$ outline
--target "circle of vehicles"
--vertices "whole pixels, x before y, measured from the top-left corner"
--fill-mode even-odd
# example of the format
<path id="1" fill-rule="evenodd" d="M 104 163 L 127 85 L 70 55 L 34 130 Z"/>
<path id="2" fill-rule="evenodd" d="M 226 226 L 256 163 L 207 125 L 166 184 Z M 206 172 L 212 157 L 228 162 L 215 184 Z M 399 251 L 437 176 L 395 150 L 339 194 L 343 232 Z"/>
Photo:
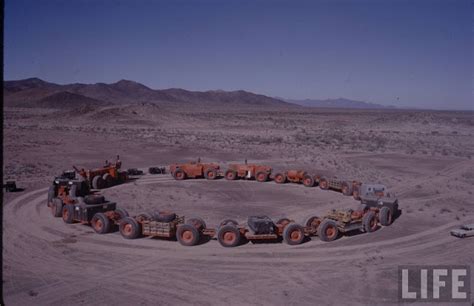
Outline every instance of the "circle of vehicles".
<path id="1" fill-rule="evenodd" d="M 118 208 L 116 203 L 107 200 L 98 193 L 99 189 L 106 188 L 129 180 L 131 176 L 143 175 L 143 171 L 133 168 L 126 171 L 121 170 L 121 163 L 117 155 L 117 161 L 113 163 L 106 162 L 102 168 L 85 170 L 74 167 L 74 171 L 67 171 L 55 178 L 48 191 L 47 204 L 54 217 L 61 217 L 65 223 L 76 223 L 89 224 L 97 234 L 105 234 L 118 227 L 120 234 L 126 239 L 133 239 L 144 236 L 150 236 L 177 239 L 182 245 L 189 246 L 196 245 L 204 239 L 216 238 L 223 247 L 235 247 L 246 241 L 256 242 L 263 241 L 283 241 L 290 245 L 300 245 L 307 237 L 317 236 L 323 241 L 333 241 L 345 233 L 353 231 L 372 232 L 383 226 L 389 226 L 399 214 L 397 198 L 388 193 L 384 185 L 376 184 L 367 184 L 356 181 L 339 180 L 318 175 L 312 175 L 302 170 L 293 170 L 277 173 L 272 177 L 272 168 L 264 165 L 250 164 L 230 164 L 226 172 L 222 171 L 219 164 L 195 162 L 170 165 L 169 172 L 177 181 L 194 178 L 204 178 L 211 180 L 223 177 L 227 180 L 247 179 L 265 182 L 273 179 L 277 184 L 292 183 L 300 183 L 307 187 L 312 187 L 318 185 L 321 189 L 338 191 L 347 196 L 352 196 L 362 204 L 358 209 L 338 210 L 334 209 L 323 216 L 310 215 L 301 225 L 288 217 L 275 221 L 266 216 L 249 216 L 246 224 L 239 224 L 236 220 L 228 219 L 222 221 L 217 228 L 207 228 L 205 221 L 198 217 L 186 218 L 172 212 L 142 213 L 133 217 L 124 209 Z M 165 167 L 150 167 L 148 173 L 153 174 L 167 174 Z"/>

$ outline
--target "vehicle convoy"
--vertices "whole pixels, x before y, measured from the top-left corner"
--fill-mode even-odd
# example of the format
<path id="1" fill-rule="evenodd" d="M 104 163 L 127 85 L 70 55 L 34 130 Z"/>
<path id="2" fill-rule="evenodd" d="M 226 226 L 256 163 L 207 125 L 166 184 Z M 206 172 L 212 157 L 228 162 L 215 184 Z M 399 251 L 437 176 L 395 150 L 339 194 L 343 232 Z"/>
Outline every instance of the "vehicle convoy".
<path id="1" fill-rule="evenodd" d="M 120 170 L 121 166 L 121 162 L 118 155 L 115 163 L 111 163 L 106 161 L 104 166 L 100 168 L 84 170 L 83 167 L 80 171 L 76 166 L 73 166 L 74 170 L 82 177 L 86 180 L 93 189 L 101 189 L 109 187 L 127 181 L 128 177 L 127 172 Z"/>
<path id="2" fill-rule="evenodd" d="M 372 232 L 378 229 L 378 220 L 376 211 L 370 209 L 354 211 L 350 209 L 348 210 L 332 210 L 322 218 L 318 218 L 317 216 L 311 217 L 305 222 L 305 226 L 314 228 L 318 236 L 319 236 L 320 240 L 328 242 L 337 239 L 341 233 L 345 233 L 356 230 L 359 230 L 363 232 Z"/>
<path id="3" fill-rule="evenodd" d="M 359 190 L 358 189 L 361 184 L 361 183 L 357 181 L 343 180 L 335 178 L 331 178 L 321 177 L 317 179 L 317 180 L 319 187 L 324 190 L 332 190 L 340 192 L 344 195 L 349 196 L 353 196 L 355 190 Z"/>
<path id="4" fill-rule="evenodd" d="M 207 236 L 212 238 L 215 234 L 215 230 L 206 228 L 206 223 L 200 218 L 191 218 L 186 220 L 184 216 L 179 216 L 174 213 L 168 212 L 160 212 L 155 214 L 143 213 L 134 217 L 127 217 L 121 220 L 119 227 L 120 232 L 123 237 L 127 239 L 134 239 L 143 236 L 147 236 L 167 238 L 176 238 L 183 246 L 192 246 L 198 244 L 202 237 Z"/>
<path id="5" fill-rule="evenodd" d="M 451 234 L 452 235 L 459 238 L 463 238 L 470 237 L 474 236 L 474 224 L 464 224 L 466 225 L 462 225 L 460 228 L 451 230 L 450 232 Z"/>
<path id="6" fill-rule="evenodd" d="M 225 247 L 234 247 L 239 245 L 244 238 L 252 242 L 265 241 L 273 240 L 274 241 L 282 240 L 291 245 L 297 245 L 302 243 L 306 236 L 310 234 L 309 230 L 291 220 L 286 218 L 282 218 L 275 223 L 267 216 L 250 216 L 247 222 L 247 226 L 243 225 L 239 225 L 237 221 L 229 219 L 222 221 L 217 231 L 217 238 L 220 244 Z"/>
<path id="7" fill-rule="evenodd" d="M 308 187 L 312 187 L 315 185 L 315 181 L 314 177 L 303 170 L 288 170 L 288 171 L 276 173 L 273 179 L 276 183 L 282 184 L 287 182 L 296 183 L 301 183 L 305 186 Z"/>
<path id="8" fill-rule="evenodd" d="M 255 164 L 249 164 L 248 165 L 246 161 L 245 164 L 230 164 L 228 168 L 225 173 L 225 177 L 227 180 L 246 179 L 250 179 L 248 180 L 254 179 L 259 182 L 263 182 L 268 181 L 272 172 L 272 168 L 268 166 Z"/>
<path id="9" fill-rule="evenodd" d="M 178 164 L 174 164 L 170 165 L 169 170 L 173 177 L 177 180 L 183 180 L 189 178 L 205 178 L 211 180 L 213 180 L 217 178 L 219 174 L 220 166 L 214 163 L 201 163 L 199 158 L 198 162 L 193 162 Z"/>

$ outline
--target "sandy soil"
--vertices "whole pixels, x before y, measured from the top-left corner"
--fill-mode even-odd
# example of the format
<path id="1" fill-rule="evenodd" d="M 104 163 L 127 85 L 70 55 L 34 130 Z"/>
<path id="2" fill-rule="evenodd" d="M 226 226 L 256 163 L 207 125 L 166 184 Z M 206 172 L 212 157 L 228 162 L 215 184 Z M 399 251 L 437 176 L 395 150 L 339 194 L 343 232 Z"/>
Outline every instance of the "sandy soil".
<path id="1" fill-rule="evenodd" d="M 474 183 L 474 117 L 472 113 L 400 111 L 352 111 L 318 110 L 278 112 L 259 111 L 231 112 L 175 112 L 146 105 L 87 110 L 83 113 L 52 110 L 5 108 L 4 176 L 15 180 L 26 191 L 4 195 L 3 254 L 4 299 L 7 305 L 120 304 L 184 304 L 329 305 L 359 304 L 364 305 L 398 304 L 397 266 L 404 264 L 469 264 L 474 271 L 474 241 L 457 239 L 449 235 L 449 230 L 464 222 L 474 222 L 472 191 Z M 117 232 L 98 236 L 86 225 L 67 225 L 51 216 L 46 206 L 46 190 L 53 176 L 74 164 L 86 167 L 98 166 L 119 152 L 125 167 L 145 167 L 200 158 L 204 161 L 220 162 L 224 169 L 229 162 L 247 160 L 272 165 L 276 171 L 294 168 L 325 171 L 332 175 L 386 184 L 399 198 L 402 214 L 393 225 L 372 233 L 344 237 L 332 243 L 323 243 L 316 238 L 294 247 L 279 243 L 249 244 L 226 250 L 215 239 L 194 247 L 184 247 L 174 241 L 144 238 L 131 241 L 125 240 Z M 165 175 L 146 175 L 136 181 L 104 190 L 103 194 L 133 214 L 149 210 L 170 209 L 187 216 L 202 216 L 210 228 L 228 216 L 244 222 L 249 214 L 266 214 L 276 219 L 285 215 L 298 221 L 311 214 L 321 215 L 331 208 L 357 208 L 357 202 L 338 193 L 289 184 L 195 180 L 177 182 Z"/>

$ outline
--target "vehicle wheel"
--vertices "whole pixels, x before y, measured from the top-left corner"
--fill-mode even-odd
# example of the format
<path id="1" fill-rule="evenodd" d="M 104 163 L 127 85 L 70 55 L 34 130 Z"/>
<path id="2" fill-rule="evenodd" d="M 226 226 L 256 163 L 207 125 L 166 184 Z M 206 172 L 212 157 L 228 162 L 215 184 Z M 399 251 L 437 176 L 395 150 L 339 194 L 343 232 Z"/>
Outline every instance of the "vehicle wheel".
<path id="1" fill-rule="evenodd" d="M 226 225 L 234 225 L 236 227 L 238 226 L 238 222 L 236 220 L 230 219 L 226 219 L 224 220 L 220 223 L 219 228 L 220 228 Z"/>
<path id="2" fill-rule="evenodd" d="M 239 229 L 235 226 L 229 224 L 222 227 L 218 230 L 218 233 L 217 238 L 220 244 L 224 247 L 234 247 L 240 244 L 241 236 Z"/>
<path id="3" fill-rule="evenodd" d="M 307 187 L 313 187 L 315 182 L 314 183 L 314 179 L 313 177 L 309 175 L 305 175 L 303 179 L 303 185 Z"/>
<path id="4" fill-rule="evenodd" d="M 62 200 L 58 198 L 54 198 L 52 201 L 51 208 L 50 206 L 53 216 L 56 217 L 62 217 L 63 205 L 63 204 Z"/>
<path id="5" fill-rule="evenodd" d="M 94 177 L 92 181 L 92 187 L 95 189 L 100 189 L 104 188 L 104 181 L 102 177 L 98 175 Z"/>
<path id="6" fill-rule="evenodd" d="M 292 245 L 297 245 L 302 243 L 304 239 L 305 236 L 303 227 L 295 223 L 290 223 L 284 228 L 283 235 L 283 239 L 287 244 Z"/>
<path id="7" fill-rule="evenodd" d="M 87 204 L 91 204 L 89 205 L 96 204 L 100 204 L 105 202 L 105 200 L 104 196 L 100 195 L 88 195 L 84 197 L 84 202 Z"/>
<path id="8" fill-rule="evenodd" d="M 282 173 L 277 173 L 274 178 L 274 181 L 279 184 L 281 184 L 286 183 L 287 179 L 286 175 Z"/>
<path id="9" fill-rule="evenodd" d="M 276 224 L 282 225 L 285 226 L 291 222 L 291 220 L 287 218 L 282 218 L 278 220 Z"/>
<path id="10" fill-rule="evenodd" d="M 103 175 L 102 178 L 104 182 L 105 187 L 109 187 L 113 186 L 114 180 L 114 178 L 108 173 L 107 173 Z"/>
<path id="11" fill-rule="evenodd" d="M 179 169 L 175 170 L 175 171 L 173 175 L 176 180 L 184 180 L 186 177 L 186 175 L 183 170 Z"/>
<path id="12" fill-rule="evenodd" d="M 191 218 L 187 220 L 186 220 L 185 224 L 191 225 L 193 226 L 198 230 L 202 230 L 206 229 L 206 224 L 204 220 L 198 217 L 193 217 L 195 218 Z"/>
<path id="13" fill-rule="evenodd" d="M 123 238 L 128 239 L 135 239 L 139 237 L 141 233 L 141 225 L 134 219 L 127 216 L 120 221 L 119 226 L 119 231 Z"/>
<path id="14" fill-rule="evenodd" d="M 363 231 L 366 232 L 372 232 L 376 230 L 378 226 L 377 223 L 377 218 L 374 212 L 372 211 L 368 211 L 363 217 L 362 221 Z"/>
<path id="15" fill-rule="evenodd" d="M 197 245 L 200 239 L 200 235 L 198 229 L 194 226 L 190 224 L 183 224 L 178 227 L 176 233 L 177 239 L 180 243 L 181 245 L 186 246 L 192 246 Z"/>
<path id="16" fill-rule="evenodd" d="M 170 222 L 176 219 L 176 214 L 174 213 L 163 212 L 159 212 L 154 214 L 154 220 L 160 222 Z"/>
<path id="17" fill-rule="evenodd" d="M 332 220 L 327 219 L 322 221 L 318 228 L 318 235 L 320 239 L 320 240 L 328 242 L 335 240 L 338 236 L 339 232 L 336 222 Z"/>
<path id="18" fill-rule="evenodd" d="M 92 228 L 93 228 L 96 233 L 100 234 L 104 234 L 109 232 L 111 228 L 111 224 L 109 219 L 106 217 L 104 213 L 99 212 L 94 215 L 91 221 Z"/>
<path id="19" fill-rule="evenodd" d="M 237 172 L 233 170 L 227 170 L 225 176 L 226 179 L 229 180 L 236 180 L 237 178 Z"/>
<path id="20" fill-rule="evenodd" d="M 322 177 L 319 181 L 319 185 L 320 189 L 325 190 L 329 189 L 329 187 L 327 179 L 323 178 Z"/>
<path id="21" fill-rule="evenodd" d="M 50 186 L 48 190 L 47 202 L 47 206 L 50 207 L 53 205 L 53 199 L 55 196 L 55 188 L 54 186 Z"/>
<path id="22" fill-rule="evenodd" d="M 303 224 L 304 226 L 313 228 L 317 229 L 321 223 L 321 221 L 319 217 L 317 216 L 311 216 L 307 218 L 306 218 Z"/>
<path id="23" fill-rule="evenodd" d="M 115 211 L 119 216 L 119 220 L 121 220 L 127 217 L 129 217 L 129 215 L 128 211 L 122 208 L 116 208 Z"/>
<path id="24" fill-rule="evenodd" d="M 341 191 L 343 195 L 347 196 L 351 196 L 353 193 L 352 187 L 350 183 L 346 182 L 343 182 L 342 184 Z"/>
<path id="25" fill-rule="evenodd" d="M 258 172 L 256 175 L 256 180 L 259 182 L 266 182 L 268 179 L 268 173 L 264 172 Z"/>
<path id="26" fill-rule="evenodd" d="M 138 215 L 137 218 L 140 222 L 147 221 L 153 221 L 154 218 L 152 214 L 148 213 L 142 213 Z"/>
<path id="27" fill-rule="evenodd" d="M 74 219 L 74 205 L 64 205 L 62 209 L 62 218 L 65 223 L 69 224 L 73 223 Z"/>
<path id="28" fill-rule="evenodd" d="M 214 169 L 207 169 L 204 174 L 205 178 L 209 180 L 212 180 L 216 179 L 217 175 L 217 171 Z"/>
<path id="29" fill-rule="evenodd" d="M 380 209 L 379 214 L 380 224 L 383 226 L 387 226 L 391 225 L 392 221 L 392 214 L 390 209 L 389 208 L 384 206 Z"/>

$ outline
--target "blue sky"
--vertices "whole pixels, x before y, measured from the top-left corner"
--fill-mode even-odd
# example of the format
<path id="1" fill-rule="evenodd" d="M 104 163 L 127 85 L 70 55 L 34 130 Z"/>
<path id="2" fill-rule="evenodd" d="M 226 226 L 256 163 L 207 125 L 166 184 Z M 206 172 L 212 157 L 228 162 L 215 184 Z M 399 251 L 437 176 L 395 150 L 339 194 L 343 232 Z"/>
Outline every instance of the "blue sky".
<path id="1" fill-rule="evenodd" d="M 8 80 L 35 77 L 58 83 L 74 83 L 114 82 L 123 79 L 130 79 L 156 89 L 176 87 L 192 90 L 209 90 L 214 89 L 233 90 L 242 89 L 271 96 L 299 99 L 343 97 L 382 104 L 443 109 L 474 109 L 473 94 L 473 6 L 469 0 L 423 1 L 390 0 L 386 1 L 337 1 L 231 1 L 180 1 L 123 1 L 111 0 L 43 1 L 6 0 L 5 7 L 4 78 Z"/>

